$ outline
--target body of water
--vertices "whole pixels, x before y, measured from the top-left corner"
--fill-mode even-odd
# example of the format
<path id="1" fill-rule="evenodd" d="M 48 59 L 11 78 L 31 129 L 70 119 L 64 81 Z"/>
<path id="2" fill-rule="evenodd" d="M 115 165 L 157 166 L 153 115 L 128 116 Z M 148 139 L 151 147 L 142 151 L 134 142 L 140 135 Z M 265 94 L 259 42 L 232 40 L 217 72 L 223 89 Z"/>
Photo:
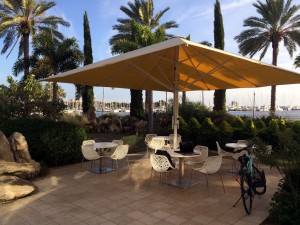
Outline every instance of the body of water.
<path id="1" fill-rule="evenodd" d="M 285 110 L 283 111 L 276 111 L 276 115 L 287 120 L 300 120 L 300 110 L 287 111 Z M 253 117 L 253 112 L 251 111 L 229 111 L 228 113 L 234 116 L 244 116 Z M 269 112 L 267 111 L 255 111 L 254 113 L 254 117 L 256 117 L 260 118 L 264 116 L 266 117 L 269 116 Z M 128 112 L 119 112 L 115 114 L 117 114 L 121 116 L 125 116 L 131 114 Z M 108 114 L 111 112 L 96 112 L 96 117 L 100 116 L 104 114 Z"/>
<path id="2" fill-rule="evenodd" d="M 300 110 L 296 110 L 290 111 L 285 110 L 281 111 L 276 111 L 276 115 L 287 120 L 300 120 Z M 228 113 L 234 116 L 244 116 L 253 117 L 253 112 L 251 111 L 229 111 Z M 260 118 L 264 116 L 266 117 L 269 116 L 270 113 L 267 111 L 254 111 L 254 117 Z"/>

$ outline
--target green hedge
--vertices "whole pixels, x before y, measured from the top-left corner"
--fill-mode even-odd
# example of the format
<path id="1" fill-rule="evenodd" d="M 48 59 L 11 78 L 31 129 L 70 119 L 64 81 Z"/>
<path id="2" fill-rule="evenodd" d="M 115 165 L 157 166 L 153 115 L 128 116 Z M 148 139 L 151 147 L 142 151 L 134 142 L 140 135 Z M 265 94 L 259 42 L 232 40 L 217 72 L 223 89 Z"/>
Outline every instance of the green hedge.
<path id="1" fill-rule="evenodd" d="M 81 149 L 82 141 L 86 139 L 86 133 L 84 129 L 80 128 L 73 124 L 65 122 L 57 122 L 52 120 L 40 119 L 34 119 L 27 118 L 23 119 L 20 119 L 3 121 L 0 126 L 0 131 L 1 129 L 8 138 L 13 132 L 19 132 L 23 134 L 27 141 L 29 147 L 29 151 L 33 159 L 37 161 L 44 161 L 47 165 L 52 166 L 57 166 L 77 162 L 82 158 Z"/>

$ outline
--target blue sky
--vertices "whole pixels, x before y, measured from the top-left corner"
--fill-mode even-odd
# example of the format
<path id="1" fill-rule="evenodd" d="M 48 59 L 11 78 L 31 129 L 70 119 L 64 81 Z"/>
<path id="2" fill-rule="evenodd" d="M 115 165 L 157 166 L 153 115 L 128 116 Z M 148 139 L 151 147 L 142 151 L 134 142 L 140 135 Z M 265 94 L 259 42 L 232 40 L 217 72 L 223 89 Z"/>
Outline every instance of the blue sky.
<path id="1" fill-rule="evenodd" d="M 91 31 L 94 62 L 108 58 L 112 56 L 110 52 L 109 39 L 116 32 L 112 30 L 112 26 L 117 23 L 117 18 L 125 18 L 124 14 L 119 9 L 121 5 L 127 5 L 128 0 L 78 0 L 74 1 L 68 0 L 56 0 L 57 6 L 49 10 L 48 15 L 57 15 L 62 17 L 72 25 L 68 28 L 62 28 L 61 30 L 67 37 L 76 37 L 81 49 L 83 48 L 83 13 L 87 10 Z M 215 0 L 154 0 L 154 7 L 156 12 L 170 6 L 170 10 L 166 12 L 161 22 L 174 20 L 179 24 L 179 28 L 169 30 L 168 32 L 178 36 L 185 37 L 190 34 L 191 36 L 191 41 L 200 42 L 205 40 L 214 43 L 213 36 L 213 13 Z M 225 34 L 225 50 L 232 53 L 238 53 L 237 43 L 232 39 L 244 29 L 242 21 L 250 16 L 255 16 L 256 12 L 252 4 L 257 0 L 220 0 L 223 18 Z M 226 99 L 228 105 L 232 101 L 238 101 L 240 105 L 252 105 L 254 90 L 256 98 L 256 105 L 270 104 L 270 87 L 254 89 L 243 89 L 227 90 Z M 277 86 L 277 105 L 300 105 L 300 84 L 299 85 Z M 17 57 L 17 47 L 10 56 L 6 59 L 6 55 L 0 55 L 0 84 L 7 84 L 6 80 L 8 75 L 11 75 L 11 69 Z M 128 89 L 117 89 L 105 88 L 105 101 L 130 101 L 130 93 Z M 300 48 L 298 48 L 292 59 L 281 45 L 278 61 L 278 65 L 287 69 L 296 70 L 292 64 L 294 57 L 300 54 Z M 73 84 L 60 84 L 67 93 L 67 99 L 74 98 L 75 89 Z M 200 101 L 203 93 L 199 91 L 187 92 L 187 97 L 193 101 Z M 206 91 L 204 93 L 205 105 L 213 105 L 213 91 Z M 103 95 L 103 89 L 98 87 L 93 90 L 97 99 L 102 99 Z M 161 92 L 154 92 L 154 101 L 161 99 L 165 100 L 165 93 Z M 270 50 L 263 61 L 271 64 L 271 52 Z M 294 4 L 300 4 L 300 0 L 293 0 Z M 3 44 L 1 39 L 0 48 L 2 49 Z M 258 60 L 258 55 L 253 58 Z M 171 93 L 167 95 L 171 98 Z"/>

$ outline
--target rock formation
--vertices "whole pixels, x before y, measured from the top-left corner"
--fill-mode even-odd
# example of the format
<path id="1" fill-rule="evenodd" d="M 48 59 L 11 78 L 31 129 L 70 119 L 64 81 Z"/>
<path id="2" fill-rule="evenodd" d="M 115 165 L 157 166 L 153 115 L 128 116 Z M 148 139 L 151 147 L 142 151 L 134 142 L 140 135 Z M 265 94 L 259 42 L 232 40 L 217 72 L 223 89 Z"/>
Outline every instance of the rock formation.
<path id="1" fill-rule="evenodd" d="M 2 131 L 0 131 L 0 202 L 8 202 L 31 194 L 38 189 L 35 185 L 28 181 L 29 180 L 35 177 L 39 174 L 41 167 L 39 163 L 32 160 L 30 154 L 28 150 L 28 145 L 26 140 L 24 136 L 20 133 L 16 132 L 11 135 L 8 140 Z"/>

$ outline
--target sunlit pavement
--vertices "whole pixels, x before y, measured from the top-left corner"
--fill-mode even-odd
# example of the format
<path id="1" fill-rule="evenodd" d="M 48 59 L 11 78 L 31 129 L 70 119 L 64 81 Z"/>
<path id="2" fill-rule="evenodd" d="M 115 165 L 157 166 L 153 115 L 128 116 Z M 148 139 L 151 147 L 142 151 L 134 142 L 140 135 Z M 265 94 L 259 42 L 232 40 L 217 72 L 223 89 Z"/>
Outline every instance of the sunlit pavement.
<path id="1" fill-rule="evenodd" d="M 279 173 L 264 166 L 267 177 L 267 191 L 265 195 L 261 196 L 256 195 L 254 200 L 253 211 L 251 215 L 246 215 L 241 200 L 234 209 L 232 206 L 240 196 L 239 185 L 230 171 L 232 161 L 224 158 L 221 170 L 226 192 L 224 194 L 219 176 L 212 176 L 209 182 L 210 186 L 210 196 L 208 192 L 205 176 L 201 176 L 197 185 L 184 189 L 159 183 L 159 174 L 152 179 L 149 191 L 148 186 L 151 168 L 149 158 L 139 154 L 129 155 L 131 169 L 125 166 L 118 171 L 103 174 L 89 173 L 89 162 L 85 162 L 81 171 L 79 173 L 80 163 L 51 169 L 47 176 L 34 181 L 35 185 L 39 187 L 39 192 L 31 196 L 9 203 L 0 205 L 0 221 L 1 225 L 7 224 L 11 225 L 16 224 L 45 224 L 49 225 L 53 224 L 103 224 L 107 225 L 122 224 L 130 224 L 134 225 L 149 224 L 165 225 L 172 224 L 195 224 L 226 225 L 230 224 L 241 225 L 259 225 L 268 215 L 269 201 L 276 190 L 280 177 Z M 190 168 L 186 167 L 186 175 L 190 175 Z M 177 173 L 172 173 L 172 179 L 176 179 Z"/>

